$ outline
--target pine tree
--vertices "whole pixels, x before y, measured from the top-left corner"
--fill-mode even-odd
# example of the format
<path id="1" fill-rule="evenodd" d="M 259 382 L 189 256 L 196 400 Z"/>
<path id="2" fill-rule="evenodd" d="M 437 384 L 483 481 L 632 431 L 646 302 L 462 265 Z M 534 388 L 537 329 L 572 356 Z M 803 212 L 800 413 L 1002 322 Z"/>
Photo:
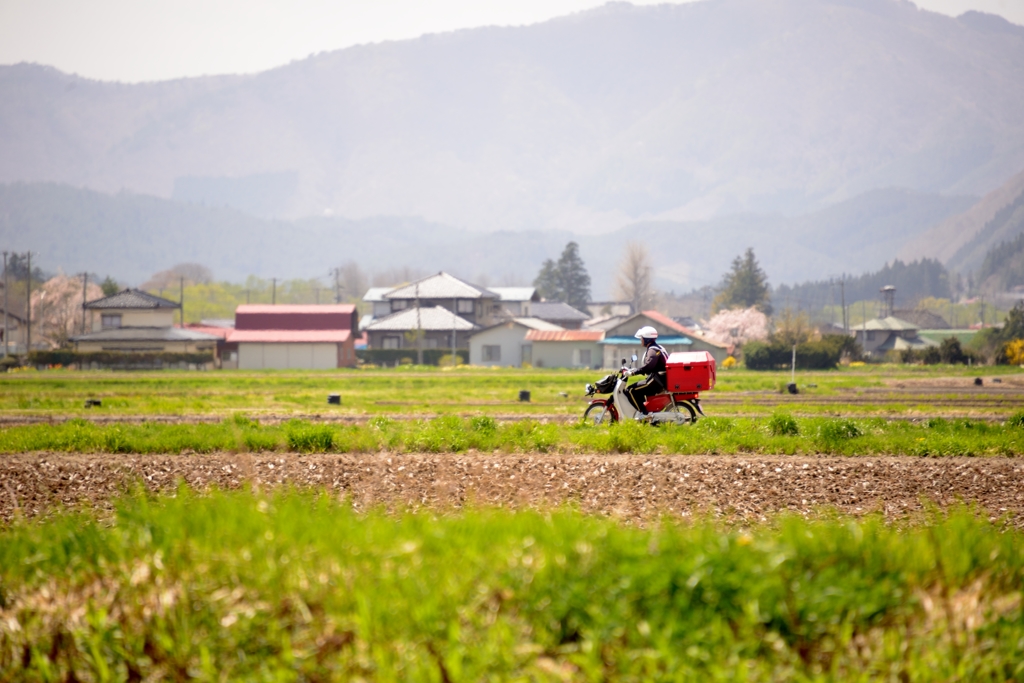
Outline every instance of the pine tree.
<path id="1" fill-rule="evenodd" d="M 578 309 L 584 309 L 590 300 L 590 278 L 579 255 L 577 242 L 568 242 L 557 262 L 550 259 L 545 260 L 534 284 L 540 296 L 547 300 L 564 302 Z"/>
<path id="2" fill-rule="evenodd" d="M 725 275 L 721 287 L 722 291 L 714 301 L 714 310 L 755 307 L 767 315 L 771 315 L 772 308 L 769 302 L 770 290 L 766 275 L 757 262 L 752 248 L 748 248 L 743 256 L 738 256 L 733 260 L 731 272 Z"/>
<path id="3" fill-rule="evenodd" d="M 584 264 L 579 255 L 577 242 L 572 241 L 567 244 L 558 261 L 558 270 L 561 283 L 561 289 L 565 303 L 578 309 L 585 309 L 590 300 L 590 287 L 591 281 Z"/>

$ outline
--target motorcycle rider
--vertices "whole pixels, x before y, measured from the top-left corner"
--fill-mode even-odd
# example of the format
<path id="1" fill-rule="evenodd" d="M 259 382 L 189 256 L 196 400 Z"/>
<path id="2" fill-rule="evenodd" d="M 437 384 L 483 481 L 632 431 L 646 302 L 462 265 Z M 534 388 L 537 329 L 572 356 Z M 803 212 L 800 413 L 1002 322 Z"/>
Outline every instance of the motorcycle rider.
<path id="1" fill-rule="evenodd" d="M 640 339 L 646 350 L 640 367 L 627 371 L 631 375 L 636 374 L 645 375 L 646 379 L 629 386 L 625 390 L 626 397 L 638 412 L 635 417 L 639 420 L 643 420 L 649 415 L 644 404 L 647 398 L 665 391 L 668 353 L 663 347 L 656 343 L 658 333 L 656 329 L 650 326 L 642 326 L 633 337 Z"/>

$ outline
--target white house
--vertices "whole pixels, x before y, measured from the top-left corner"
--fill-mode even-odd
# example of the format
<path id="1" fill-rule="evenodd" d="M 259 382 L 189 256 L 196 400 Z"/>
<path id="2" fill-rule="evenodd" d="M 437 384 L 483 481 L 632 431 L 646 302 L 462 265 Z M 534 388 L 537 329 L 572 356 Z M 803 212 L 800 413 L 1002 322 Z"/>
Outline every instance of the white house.
<path id="1" fill-rule="evenodd" d="M 558 326 L 548 322 L 534 318 L 515 318 L 508 321 L 502 322 L 477 332 L 469 340 L 470 355 L 468 360 L 471 365 L 487 366 L 516 367 L 533 363 L 532 344 L 524 339 L 528 333 L 535 330 L 556 331 L 563 329 Z"/>

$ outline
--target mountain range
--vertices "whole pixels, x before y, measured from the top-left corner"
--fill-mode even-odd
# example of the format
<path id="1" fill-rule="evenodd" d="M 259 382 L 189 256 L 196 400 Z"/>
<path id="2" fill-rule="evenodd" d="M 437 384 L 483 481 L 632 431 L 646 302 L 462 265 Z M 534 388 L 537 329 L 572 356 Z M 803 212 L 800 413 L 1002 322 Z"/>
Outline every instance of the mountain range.
<path id="1" fill-rule="evenodd" d="M 567 241 L 577 240 L 598 300 L 612 297 L 616 271 L 627 243 L 635 240 L 648 246 L 657 288 L 679 291 L 718 283 L 733 258 L 750 245 L 774 284 L 798 282 L 875 269 L 901 247 L 903 241 L 972 206 L 977 198 L 944 196 L 893 189 L 872 191 L 819 211 L 795 217 L 772 214 L 729 215 L 704 221 L 635 223 L 602 235 L 579 235 L 563 230 L 477 232 L 415 218 L 377 217 L 354 220 L 334 216 L 291 220 L 258 218 L 235 209 L 201 205 L 126 192 L 113 195 L 53 183 L 15 183 L 0 186 L 0 242 L 7 250 L 35 252 L 34 262 L 51 271 L 61 266 L 66 272 L 92 272 L 137 285 L 156 272 L 181 262 L 197 262 L 211 268 L 216 278 L 238 282 L 250 275 L 287 278 L 325 277 L 330 269 L 353 260 L 369 273 L 406 265 L 427 272 L 442 269 L 472 280 L 496 285 L 531 283 L 546 258 L 557 258 Z"/>
<path id="2" fill-rule="evenodd" d="M 388 215 L 475 232 L 560 230 L 592 236 L 643 223 L 671 233 L 671 226 L 744 215 L 800 216 L 889 187 L 928 196 L 981 196 L 1024 167 L 1024 29 L 995 16 L 969 13 L 957 19 L 925 11 L 902 0 L 706 0 L 678 5 L 640 6 L 619 3 L 526 27 L 471 29 L 327 52 L 256 75 L 207 77 L 131 85 L 90 80 L 29 63 L 0 68 L 0 181 L 61 183 L 111 194 L 123 192 L 241 210 L 257 217 L 293 220 L 333 214 L 355 222 Z M 686 257 L 679 268 L 697 272 L 702 266 Z"/>

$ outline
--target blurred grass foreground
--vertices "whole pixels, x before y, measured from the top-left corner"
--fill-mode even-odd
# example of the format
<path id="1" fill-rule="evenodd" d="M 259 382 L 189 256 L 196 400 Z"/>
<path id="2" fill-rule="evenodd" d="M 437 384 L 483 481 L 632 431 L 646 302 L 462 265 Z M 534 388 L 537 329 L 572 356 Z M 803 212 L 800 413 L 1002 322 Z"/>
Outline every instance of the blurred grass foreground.
<path id="1" fill-rule="evenodd" d="M 1021 602 L 1024 538 L 964 508 L 939 516 L 926 525 L 897 529 L 876 518 L 807 520 L 784 515 L 754 529 L 733 528 L 707 521 L 684 523 L 665 520 L 643 529 L 572 511 L 522 512 L 482 509 L 455 514 L 356 512 L 342 500 L 312 493 L 279 492 L 266 497 L 245 491 L 197 496 L 183 489 L 172 497 L 127 496 L 110 518 L 64 513 L 40 522 L 19 521 L 0 530 L 0 679 L 24 681 L 248 680 L 581 681 L 603 680 L 986 681 L 1024 680 L 1024 614 Z"/>

